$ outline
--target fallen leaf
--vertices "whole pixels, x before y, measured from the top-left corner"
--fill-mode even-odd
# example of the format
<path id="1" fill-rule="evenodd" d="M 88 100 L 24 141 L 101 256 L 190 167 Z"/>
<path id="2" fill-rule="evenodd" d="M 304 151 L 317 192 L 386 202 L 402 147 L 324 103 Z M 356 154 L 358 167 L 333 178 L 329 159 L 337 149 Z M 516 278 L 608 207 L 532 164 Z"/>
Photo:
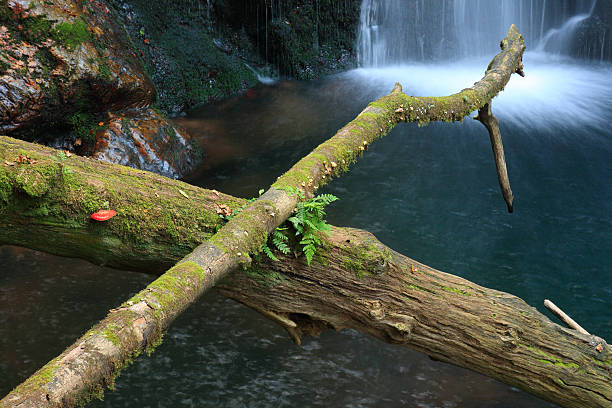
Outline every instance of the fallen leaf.
<path id="1" fill-rule="evenodd" d="M 14 162 L 10 162 L 5 160 L 4 163 L 9 166 L 14 166 L 15 164 Z"/>
<path id="2" fill-rule="evenodd" d="M 595 348 L 597 351 L 601 353 L 602 351 L 603 353 L 603 347 L 601 343 L 599 343 Z"/>
<path id="3" fill-rule="evenodd" d="M 225 216 L 229 216 L 233 213 L 232 212 L 228 206 L 223 204 L 219 205 L 218 204 L 218 208 L 216 210 L 217 214 Z"/>

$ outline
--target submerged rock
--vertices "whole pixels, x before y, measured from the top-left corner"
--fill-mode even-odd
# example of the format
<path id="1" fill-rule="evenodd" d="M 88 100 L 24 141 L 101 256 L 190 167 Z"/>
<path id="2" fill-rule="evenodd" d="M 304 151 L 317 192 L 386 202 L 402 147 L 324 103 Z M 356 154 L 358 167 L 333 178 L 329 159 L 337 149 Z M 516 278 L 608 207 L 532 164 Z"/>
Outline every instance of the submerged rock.
<path id="1" fill-rule="evenodd" d="M 172 178 L 178 178 L 187 173 L 195 167 L 201 156 L 196 144 L 192 144 L 186 131 L 179 128 L 161 114 L 151 108 L 136 110 L 130 110 L 117 114 L 109 114 L 107 127 L 96 132 L 96 142 L 93 157 L 108 162 L 129 166 L 157 173 Z"/>

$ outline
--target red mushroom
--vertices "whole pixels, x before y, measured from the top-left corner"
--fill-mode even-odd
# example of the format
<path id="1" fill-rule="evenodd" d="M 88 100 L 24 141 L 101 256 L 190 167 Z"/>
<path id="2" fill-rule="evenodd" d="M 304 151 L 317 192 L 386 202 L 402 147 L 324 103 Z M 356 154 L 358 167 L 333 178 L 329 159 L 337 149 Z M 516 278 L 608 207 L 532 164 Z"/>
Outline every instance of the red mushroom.
<path id="1" fill-rule="evenodd" d="M 91 213 L 91 218 L 92 218 L 97 221 L 105 221 L 111 218 L 116 215 L 116 211 L 114 210 L 100 210 L 92 214 Z"/>

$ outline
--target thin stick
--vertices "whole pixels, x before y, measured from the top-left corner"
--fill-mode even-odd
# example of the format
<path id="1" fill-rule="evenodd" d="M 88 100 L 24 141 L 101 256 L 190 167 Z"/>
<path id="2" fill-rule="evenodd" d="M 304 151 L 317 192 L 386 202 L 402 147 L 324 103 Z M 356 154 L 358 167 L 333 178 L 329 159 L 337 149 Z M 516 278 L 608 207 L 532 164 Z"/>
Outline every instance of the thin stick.
<path id="1" fill-rule="evenodd" d="M 509 214 L 513 212 L 513 194 L 510 186 L 506 164 L 502 140 L 498 120 L 493 114 L 491 110 L 491 103 L 489 102 L 479 109 L 478 114 L 474 119 L 480 121 L 487 129 L 489 133 L 499 182 L 503 197 L 507 205 Z"/>
<path id="2" fill-rule="evenodd" d="M 587 331 L 583 328 L 571 318 L 559 308 L 551 301 L 545 298 L 544 304 L 550 311 L 558 317 L 569 327 L 583 334 L 590 335 Z"/>

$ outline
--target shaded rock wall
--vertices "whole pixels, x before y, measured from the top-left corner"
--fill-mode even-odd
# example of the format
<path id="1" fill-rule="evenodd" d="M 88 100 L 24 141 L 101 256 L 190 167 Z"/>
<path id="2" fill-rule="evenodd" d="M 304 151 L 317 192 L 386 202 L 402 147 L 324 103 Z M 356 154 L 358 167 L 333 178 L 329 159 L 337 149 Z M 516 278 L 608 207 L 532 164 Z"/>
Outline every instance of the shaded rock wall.
<path id="1" fill-rule="evenodd" d="M 16 132 L 26 139 L 41 138 L 40 129 L 44 127 L 56 128 L 69 127 L 68 117 L 76 112 L 94 113 L 109 110 L 117 110 L 133 106 L 147 106 L 155 99 L 155 89 L 137 61 L 127 58 L 126 51 L 129 47 L 129 40 L 112 18 L 108 18 L 109 10 L 103 3 L 88 2 L 81 6 L 81 2 L 67 1 L 14 1 L 0 0 L 0 45 L 3 51 L 0 55 L 0 133 Z"/>
<path id="2" fill-rule="evenodd" d="M 142 58 L 159 93 L 158 106 L 172 115 L 198 104 L 227 97 L 255 85 L 258 74 L 310 79 L 347 69 L 355 66 L 354 45 L 356 40 L 361 0 L 256 0 L 252 1 L 234 0 L 111 0 L 131 36 L 138 55 Z"/>
<path id="3" fill-rule="evenodd" d="M 361 0 L 258 0 L 246 2 L 236 0 L 214 1 L 214 11 L 219 23 L 242 35 L 250 40 L 259 56 L 273 65 L 281 75 L 304 79 L 311 79 L 354 67 L 356 63 L 354 48 L 356 40 L 360 12 Z"/>
<path id="4" fill-rule="evenodd" d="M 157 1 L 143 0 L 111 0 L 131 36 L 138 55 L 142 59 L 159 93 L 158 104 L 159 108 L 172 115 L 196 105 L 229 96 L 255 85 L 257 81 L 256 74 L 245 65 L 245 50 L 249 50 L 250 42 L 244 41 L 231 44 L 223 39 L 221 34 L 212 29 L 215 16 L 211 3 L 204 0 L 161 0 Z M 227 38 L 235 38 L 229 32 Z"/>

